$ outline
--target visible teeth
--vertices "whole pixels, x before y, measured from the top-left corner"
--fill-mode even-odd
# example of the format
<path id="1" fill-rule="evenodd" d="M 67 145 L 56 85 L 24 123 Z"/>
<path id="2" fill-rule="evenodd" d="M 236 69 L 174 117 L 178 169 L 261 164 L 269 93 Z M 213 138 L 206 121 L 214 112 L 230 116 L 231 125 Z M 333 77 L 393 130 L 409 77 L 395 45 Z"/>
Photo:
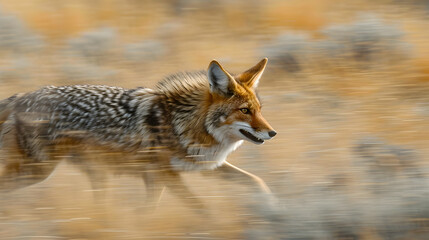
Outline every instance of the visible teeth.
<path id="1" fill-rule="evenodd" d="M 245 136 L 251 140 L 255 142 L 262 143 L 264 142 L 264 140 L 259 138 L 255 136 L 249 132 L 243 129 L 240 129 L 240 132 Z"/>

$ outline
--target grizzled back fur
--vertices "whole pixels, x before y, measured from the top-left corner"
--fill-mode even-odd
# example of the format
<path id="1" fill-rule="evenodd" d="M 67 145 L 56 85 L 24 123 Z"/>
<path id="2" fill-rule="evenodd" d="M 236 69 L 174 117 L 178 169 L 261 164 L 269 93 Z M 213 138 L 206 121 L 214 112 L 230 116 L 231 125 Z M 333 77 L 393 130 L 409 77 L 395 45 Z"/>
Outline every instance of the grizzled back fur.
<path id="1" fill-rule="evenodd" d="M 89 139 L 97 143 L 118 149 L 132 151 L 139 148 L 167 144 L 160 136 L 161 131 L 169 131 L 166 127 L 160 129 L 159 125 L 165 123 L 166 116 L 157 109 L 163 108 L 162 104 L 156 104 L 162 96 L 157 95 L 151 89 L 139 88 L 129 90 L 117 87 L 82 85 L 58 87 L 49 86 L 21 96 L 3 100 L 3 105 L 8 104 L 13 110 L 9 116 L 2 132 L 3 135 L 14 125 L 17 129 L 17 134 L 20 145 L 30 156 L 43 149 L 34 149 L 34 141 L 45 141 L 37 144 L 41 148 L 45 145 L 52 144 L 65 138 L 76 140 Z M 32 134 L 28 132 L 29 128 L 38 130 Z"/>

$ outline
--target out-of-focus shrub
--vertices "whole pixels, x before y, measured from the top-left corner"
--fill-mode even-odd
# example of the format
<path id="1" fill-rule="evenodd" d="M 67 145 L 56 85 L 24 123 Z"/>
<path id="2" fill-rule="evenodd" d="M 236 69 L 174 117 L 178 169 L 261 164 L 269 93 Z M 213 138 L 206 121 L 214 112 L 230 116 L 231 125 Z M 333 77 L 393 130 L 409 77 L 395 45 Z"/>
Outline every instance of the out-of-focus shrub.
<path id="1" fill-rule="evenodd" d="M 379 139 L 373 137 L 370 137 L 359 140 L 355 147 L 354 151 L 357 156 L 356 163 L 359 167 L 363 168 L 366 174 L 366 179 L 373 181 L 375 183 L 389 183 L 394 179 L 398 177 L 404 178 L 405 177 L 421 177 L 423 174 L 418 164 L 418 156 L 416 152 L 411 149 L 408 149 L 401 146 L 387 144 Z M 378 187 L 382 189 L 386 187 L 385 184 Z"/>
<path id="2" fill-rule="evenodd" d="M 94 84 L 111 80 L 115 76 L 117 72 L 112 69 L 88 63 L 72 63 L 68 64 L 65 64 L 60 67 L 59 71 L 63 79 L 72 84 L 81 84 L 92 83 Z"/>
<path id="3" fill-rule="evenodd" d="M 310 50 L 312 42 L 307 34 L 303 33 L 298 33 L 288 32 L 280 35 L 268 44 L 262 48 L 264 55 L 269 57 L 274 64 L 288 72 L 297 72 L 301 70 L 303 65 L 306 61 L 306 57 Z"/>
<path id="4" fill-rule="evenodd" d="M 101 28 L 95 30 L 84 33 L 79 36 L 68 41 L 68 53 L 74 56 L 83 57 L 86 61 L 97 64 L 110 58 L 115 49 L 115 44 L 117 36 L 115 30 L 111 28 Z"/>
<path id="5" fill-rule="evenodd" d="M 41 36 L 33 32 L 25 26 L 21 19 L 15 16 L 6 14 L 0 11 L 0 52 L 2 55 L 2 59 L 0 67 L 0 81 L 3 82 L 7 81 L 26 80 L 31 78 L 35 75 L 29 71 L 32 65 L 31 54 L 41 51 L 44 47 L 44 42 Z"/>
<path id="6" fill-rule="evenodd" d="M 301 33 L 286 32 L 282 34 L 263 47 L 262 51 L 264 55 L 269 57 L 276 66 L 288 72 L 296 72 L 304 69 L 304 66 L 315 66 L 326 70 L 332 68 L 340 67 L 355 68 L 360 69 L 382 64 L 396 62 L 409 58 L 411 52 L 410 47 L 403 39 L 404 32 L 396 25 L 383 22 L 382 20 L 373 16 L 362 16 L 354 22 L 347 24 L 332 25 L 325 28 L 320 31 L 324 38 L 319 40 L 311 39 L 308 35 Z"/>
<path id="7" fill-rule="evenodd" d="M 16 53 L 24 53 L 28 54 L 28 52 L 40 50 L 44 46 L 44 42 L 42 38 L 38 35 L 29 30 L 23 23 L 20 19 L 12 15 L 6 15 L 0 11 L 0 51 L 4 51 Z"/>
<path id="8" fill-rule="evenodd" d="M 359 183 L 353 191 L 349 191 L 347 177 L 333 175 L 331 181 L 321 182 L 317 184 L 307 185 L 294 180 L 293 176 L 286 176 L 288 189 L 284 189 L 279 206 L 273 206 L 269 204 L 250 206 L 254 215 L 269 223 L 249 228 L 246 232 L 248 239 L 360 239 L 362 233 L 366 230 L 371 229 L 384 239 L 416 239 L 414 234 L 425 230 L 429 216 L 429 186 L 428 169 L 422 164 L 416 151 L 403 146 L 390 144 L 376 137 L 368 137 L 357 140 L 355 146 L 351 151 L 353 161 L 351 169 L 355 169 L 358 174 L 352 178 Z M 341 184 L 348 186 L 343 188 Z M 260 236 L 271 236 L 266 238 Z"/>
<path id="9" fill-rule="evenodd" d="M 333 56 L 338 56 L 339 53 L 343 53 L 347 57 L 352 58 L 353 60 L 365 62 L 372 61 L 379 61 L 383 58 L 387 58 L 394 59 L 404 57 L 409 53 L 409 45 L 402 40 L 404 34 L 402 30 L 396 25 L 386 23 L 374 16 L 361 16 L 358 20 L 350 24 L 334 25 L 327 27 L 321 31 L 327 38 L 328 41 L 332 41 L 337 46 Z M 332 51 L 327 51 L 328 54 L 333 53 Z M 330 50 L 333 48 L 326 48 L 326 50 Z"/>
<path id="10" fill-rule="evenodd" d="M 129 61 L 138 63 L 139 62 L 158 60 L 159 58 L 163 56 L 167 53 L 167 49 L 165 45 L 161 42 L 156 40 L 146 40 L 141 42 L 129 44 L 124 47 L 124 55 L 125 59 Z"/>
<path id="11" fill-rule="evenodd" d="M 419 156 L 416 151 L 397 145 L 392 145 L 387 143 L 381 139 L 373 137 L 367 137 L 357 141 L 354 150 L 354 162 L 358 170 L 363 173 L 360 181 L 364 189 L 368 191 L 365 199 L 362 199 L 362 211 L 364 212 L 367 223 L 372 224 L 379 234 L 386 239 L 400 239 L 413 230 L 421 229 L 420 221 L 426 219 L 426 224 L 429 217 L 429 180 L 426 167 L 419 160 Z"/>
<path id="12" fill-rule="evenodd" d="M 31 77 L 31 72 L 28 71 L 28 68 L 31 67 L 31 63 L 28 59 L 24 58 L 20 58 L 16 57 L 9 61 L 3 63 L 0 67 L 0 82 L 14 81 L 16 80 L 27 79 Z"/>

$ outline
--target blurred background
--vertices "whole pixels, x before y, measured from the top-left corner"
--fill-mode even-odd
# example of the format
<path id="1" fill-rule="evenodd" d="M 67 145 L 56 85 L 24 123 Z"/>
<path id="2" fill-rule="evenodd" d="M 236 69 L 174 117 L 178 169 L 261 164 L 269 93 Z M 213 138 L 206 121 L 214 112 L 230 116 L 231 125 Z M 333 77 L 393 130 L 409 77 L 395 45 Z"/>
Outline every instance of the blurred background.
<path id="1" fill-rule="evenodd" d="M 157 209 L 150 213 L 140 212 L 145 193 L 142 180 L 124 176 L 111 176 L 101 199 L 96 199 L 88 179 L 71 166 L 62 163 L 51 177 L 42 183 L 1 196 L 0 217 L 0 239 L 375 239 L 429 239 L 429 1 L 364 0 L 356 1 L 334 0 L 249 0 L 144 0 L 79 0 L 69 1 L 47 0 L 0 0 L 0 98 L 6 98 L 17 92 L 32 91 L 46 85 L 101 84 L 133 88 L 139 86 L 151 87 L 162 78 L 173 72 L 206 69 L 211 59 L 217 59 L 231 72 L 238 73 L 252 66 L 265 56 L 270 60 L 259 87 L 264 116 L 278 132 L 277 137 L 261 146 L 246 143 L 228 158 L 230 162 L 263 178 L 271 188 L 278 199 L 278 206 L 268 205 L 264 199 L 233 180 L 220 181 L 195 173 L 183 174 L 188 186 L 207 206 L 211 214 L 206 216 L 193 212 L 166 191 Z"/>

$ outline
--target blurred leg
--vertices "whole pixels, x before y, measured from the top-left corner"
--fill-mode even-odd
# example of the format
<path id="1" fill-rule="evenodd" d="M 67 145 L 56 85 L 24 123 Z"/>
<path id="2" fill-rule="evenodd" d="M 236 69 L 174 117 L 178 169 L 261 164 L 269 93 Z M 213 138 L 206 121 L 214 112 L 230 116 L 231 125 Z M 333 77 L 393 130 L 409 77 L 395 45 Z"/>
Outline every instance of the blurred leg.
<path id="1" fill-rule="evenodd" d="M 268 186 L 267 185 L 264 180 L 257 176 L 244 170 L 237 167 L 228 162 L 225 161 L 224 165 L 215 170 L 214 171 L 215 174 L 221 177 L 226 178 L 234 178 L 238 179 L 243 182 L 250 185 L 256 185 L 263 193 L 270 194 L 272 193 Z"/>
<path id="2" fill-rule="evenodd" d="M 68 162 L 75 166 L 79 170 L 86 175 L 89 181 L 91 186 L 91 190 L 93 191 L 93 195 L 97 203 L 104 203 L 105 197 L 105 192 L 107 177 L 107 171 L 106 167 L 103 162 L 97 154 L 91 152 L 90 150 L 78 151 L 78 152 L 73 149 L 69 150 L 67 155 L 69 155 Z"/>
<path id="3" fill-rule="evenodd" d="M 174 172 L 170 172 L 168 176 L 168 181 L 166 185 L 167 185 L 169 191 L 184 202 L 186 206 L 200 213 L 208 214 L 206 213 L 204 204 L 193 194 L 185 184 L 178 173 Z"/>
<path id="4" fill-rule="evenodd" d="M 45 180 L 55 169 L 59 161 L 58 159 L 51 159 L 45 156 L 52 150 L 42 142 L 39 142 L 37 138 L 33 139 L 26 139 L 21 136 L 18 136 L 15 128 L 10 128 L 9 132 L 3 136 L 3 144 L 1 158 L 2 158 L 3 168 L 0 175 L 0 191 L 6 192 L 25 187 Z M 23 149 L 28 146 L 32 146 L 31 152 L 37 152 L 38 154 L 30 156 L 28 149 Z M 24 145 L 18 144 L 18 138 L 22 142 L 29 145 Z"/>
<path id="5" fill-rule="evenodd" d="M 7 164 L 4 168 L 2 173 L 0 177 L 0 191 L 7 192 L 32 185 L 40 182 L 46 179 L 54 170 L 58 163 L 59 162 L 45 162 L 41 163 L 13 163 Z"/>
<path id="6" fill-rule="evenodd" d="M 159 173 L 152 171 L 148 170 L 148 171 L 143 172 L 143 179 L 145 183 L 146 194 L 145 203 L 144 201 L 145 207 L 145 209 L 151 209 L 155 210 L 158 206 L 162 196 L 163 192 L 165 189 L 165 184 L 163 183 L 163 179 L 160 179 Z"/>

